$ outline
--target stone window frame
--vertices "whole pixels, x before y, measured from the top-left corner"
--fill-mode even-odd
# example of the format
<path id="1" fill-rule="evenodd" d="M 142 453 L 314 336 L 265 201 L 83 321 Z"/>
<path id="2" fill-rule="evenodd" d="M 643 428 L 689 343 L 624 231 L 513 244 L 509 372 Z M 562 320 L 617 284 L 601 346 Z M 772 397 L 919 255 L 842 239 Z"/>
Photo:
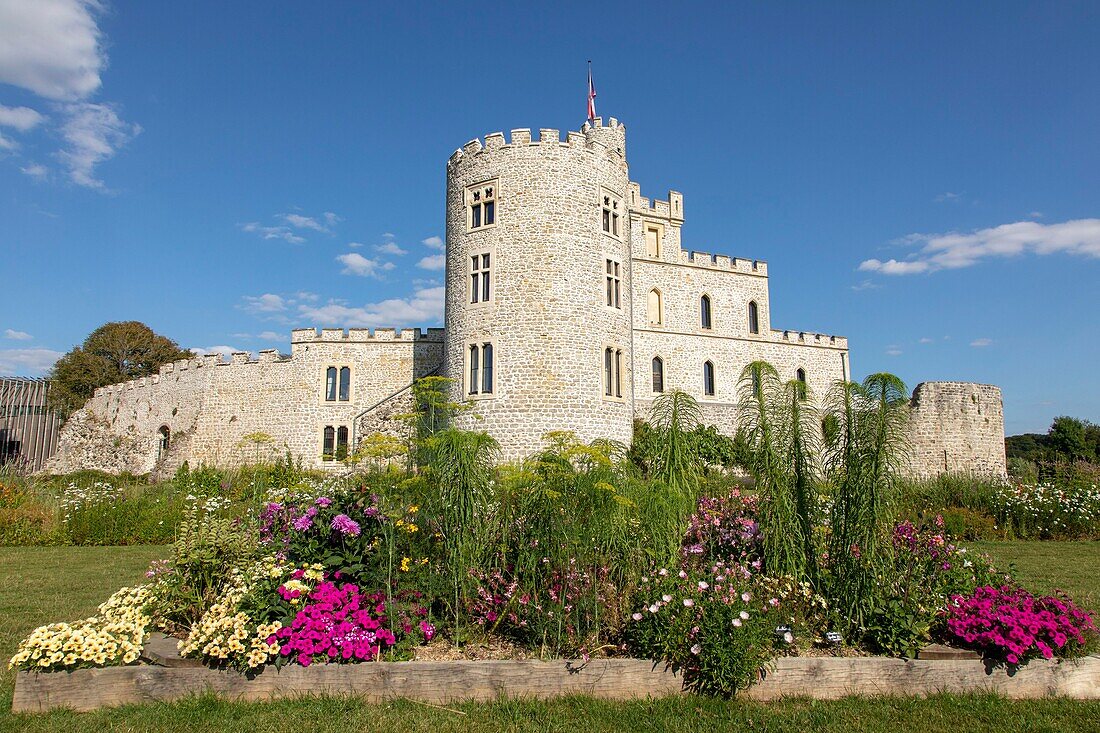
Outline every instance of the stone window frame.
<path id="1" fill-rule="evenodd" d="M 463 377 L 462 382 L 463 396 L 464 400 L 487 400 L 497 397 L 498 385 L 497 377 L 499 373 L 497 344 L 495 338 L 489 337 L 467 339 L 464 346 L 463 357 Z M 489 346 L 493 364 L 490 384 L 491 392 L 484 391 L 484 366 L 485 346 Z M 470 393 L 471 370 L 471 355 L 473 347 L 477 347 L 478 361 L 478 391 Z"/>
<path id="2" fill-rule="evenodd" d="M 801 398 L 804 402 L 808 397 L 808 392 L 809 388 L 807 376 L 807 370 L 802 366 L 798 366 L 795 371 L 795 380 L 803 385 L 804 391 Z"/>
<path id="3" fill-rule="evenodd" d="M 711 333 L 714 329 L 713 325 L 714 321 L 714 299 L 708 292 L 704 291 L 700 296 L 699 301 L 700 306 L 699 321 L 699 330 Z M 704 310 L 704 300 L 706 305 Z"/>
<path id="4" fill-rule="evenodd" d="M 341 445 L 341 435 L 343 438 L 343 445 L 345 452 L 345 461 L 351 450 L 349 442 L 350 431 L 347 425 L 340 424 L 336 420 L 322 425 L 319 432 L 320 438 L 319 454 L 323 463 L 328 463 L 342 460 L 338 458 Z M 327 433 L 332 430 L 332 453 L 326 453 Z"/>
<path id="5" fill-rule="evenodd" d="M 465 260 L 466 266 L 471 269 L 466 270 L 466 292 L 467 298 L 466 303 L 467 307 L 475 309 L 488 307 L 495 304 L 496 285 L 496 279 L 493 275 L 499 264 L 496 247 L 492 246 L 471 248 Z M 482 276 L 478 278 L 479 298 L 475 303 L 473 299 L 474 293 L 473 277 L 475 273 L 472 261 L 474 257 L 478 257 L 481 264 L 486 254 L 489 258 L 489 267 L 475 271 Z M 484 292 L 483 278 L 487 276 L 489 281 L 489 299 L 480 299 Z"/>
<path id="6" fill-rule="evenodd" d="M 618 241 L 622 241 L 623 237 L 626 210 L 621 196 L 606 188 L 601 186 L 599 199 L 600 229 L 602 233 Z"/>
<path id="7" fill-rule="evenodd" d="M 354 371 L 350 362 L 328 362 L 321 367 L 321 379 L 322 387 L 320 400 L 323 405 L 332 406 L 344 404 L 350 404 L 353 400 L 354 389 L 352 376 Z M 336 369 L 335 391 L 336 399 L 328 400 L 328 369 Z M 343 369 L 348 369 L 347 399 L 341 399 L 340 384 L 341 373 Z"/>
<path id="8" fill-rule="evenodd" d="M 651 359 L 650 382 L 650 389 L 652 395 L 664 394 L 667 390 L 667 360 L 659 354 L 655 354 Z M 655 389 L 656 386 L 655 371 L 654 367 L 659 363 L 660 365 L 660 390 Z"/>
<path id="9" fill-rule="evenodd" d="M 617 402 L 625 402 L 623 387 L 625 379 L 625 350 L 620 344 L 605 342 L 600 353 L 601 397 L 604 401 Z"/>
<path id="10" fill-rule="evenodd" d="M 621 312 L 623 308 L 622 304 L 623 298 L 623 267 L 621 259 L 617 257 L 605 255 L 604 281 L 605 287 L 604 307 L 609 310 Z M 610 299 L 613 303 L 607 303 Z"/>
<path id="11" fill-rule="evenodd" d="M 647 322 L 650 327 L 664 327 L 665 323 L 664 312 L 665 308 L 663 293 L 659 287 L 651 287 L 647 293 L 646 298 L 646 314 Z M 653 314 L 651 306 L 651 296 L 656 294 L 656 310 L 657 320 L 652 319 Z"/>
<path id="12" fill-rule="evenodd" d="M 751 335 L 760 335 L 760 310 L 757 301 L 754 299 L 749 301 L 747 308 L 747 321 L 748 333 Z"/>
<path id="13" fill-rule="evenodd" d="M 702 394 L 705 399 L 714 399 L 717 395 L 717 376 L 714 361 L 710 359 L 706 359 L 703 363 L 702 376 Z M 708 393 L 708 366 L 709 368 L 709 386 L 710 390 Z"/>
<path id="14" fill-rule="evenodd" d="M 464 207 L 466 214 L 466 233 L 478 232 L 494 228 L 499 220 L 499 178 L 492 178 L 466 186 L 464 190 Z M 487 189 L 489 189 L 489 200 L 492 204 L 492 214 L 493 222 L 485 223 L 484 204 L 488 202 L 484 198 Z M 478 226 L 474 227 L 474 210 L 476 205 L 481 207 L 481 222 Z"/>
<path id="15" fill-rule="evenodd" d="M 664 226 L 662 223 L 647 221 L 643 221 L 642 231 L 643 233 L 643 248 L 644 258 L 652 260 L 661 260 L 663 256 L 664 246 Z M 648 233 L 652 231 L 656 232 L 656 253 L 652 254 L 649 252 L 648 241 Z"/>

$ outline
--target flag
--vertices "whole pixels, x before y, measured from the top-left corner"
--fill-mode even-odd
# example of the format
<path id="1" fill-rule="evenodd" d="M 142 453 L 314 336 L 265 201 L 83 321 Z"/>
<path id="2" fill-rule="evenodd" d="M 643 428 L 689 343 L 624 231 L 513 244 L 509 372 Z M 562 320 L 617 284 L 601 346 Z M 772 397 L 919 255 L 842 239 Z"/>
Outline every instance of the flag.
<path id="1" fill-rule="evenodd" d="M 596 93 L 592 79 L 591 62 L 589 62 L 588 86 L 587 119 L 590 121 L 594 120 L 596 115 L 595 102 Z"/>

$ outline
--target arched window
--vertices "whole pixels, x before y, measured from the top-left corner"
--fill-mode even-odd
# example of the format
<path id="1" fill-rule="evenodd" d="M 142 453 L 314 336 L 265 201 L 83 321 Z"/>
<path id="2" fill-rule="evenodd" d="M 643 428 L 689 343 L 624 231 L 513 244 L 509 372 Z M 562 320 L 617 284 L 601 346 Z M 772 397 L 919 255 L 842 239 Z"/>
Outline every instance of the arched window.
<path id="1" fill-rule="evenodd" d="M 162 425 L 159 429 L 159 451 L 160 455 L 164 455 L 168 450 L 170 446 L 170 430 L 168 426 Z"/>
<path id="2" fill-rule="evenodd" d="M 604 370 L 605 396 L 613 396 L 613 375 L 614 355 L 612 347 L 606 347 L 604 353 Z"/>
<path id="3" fill-rule="evenodd" d="M 323 430 L 323 437 L 322 460 L 332 460 L 335 450 L 335 430 L 333 426 L 326 426 Z"/>
<path id="4" fill-rule="evenodd" d="M 482 394 L 493 394 L 493 359 L 494 361 L 493 346 L 491 343 L 484 343 L 482 349 L 483 356 L 482 383 Z"/>
<path id="5" fill-rule="evenodd" d="M 796 371 L 796 379 L 800 385 L 801 392 L 799 397 L 803 400 L 807 399 L 807 386 L 806 371 L 802 368 L 798 368 Z"/>
<path id="6" fill-rule="evenodd" d="M 342 367 L 339 371 L 339 401 L 349 401 L 350 395 L 350 367 Z"/>
<path id="7" fill-rule="evenodd" d="M 348 428 L 345 426 L 340 426 L 336 432 L 336 441 L 335 456 L 336 460 L 346 460 L 348 453 Z"/>
<path id="8" fill-rule="evenodd" d="M 704 394 L 707 396 L 715 396 L 715 376 L 714 365 L 710 360 L 704 362 L 703 369 L 703 382 Z"/>
<path id="9" fill-rule="evenodd" d="M 337 371 L 336 367 L 327 367 L 326 374 L 325 399 L 327 401 L 336 401 L 337 391 Z"/>
<path id="10" fill-rule="evenodd" d="M 706 329 L 708 330 L 712 328 L 711 307 L 711 300 L 709 296 L 704 294 L 700 300 L 700 324 L 702 329 Z"/>
<path id="11" fill-rule="evenodd" d="M 652 325 L 663 325 L 663 305 L 661 291 L 654 289 L 648 293 L 647 310 L 649 323 Z"/>
<path id="12" fill-rule="evenodd" d="M 753 334 L 759 334 L 759 326 L 758 307 L 755 301 L 750 301 L 748 308 L 748 312 L 749 332 Z"/>
<path id="13" fill-rule="evenodd" d="M 477 394 L 479 390 L 480 365 L 480 350 L 477 344 L 472 344 L 469 348 L 469 394 Z"/>
<path id="14" fill-rule="evenodd" d="M 659 357 L 654 357 L 652 361 L 652 391 L 655 393 L 664 393 L 664 367 L 663 360 Z"/>

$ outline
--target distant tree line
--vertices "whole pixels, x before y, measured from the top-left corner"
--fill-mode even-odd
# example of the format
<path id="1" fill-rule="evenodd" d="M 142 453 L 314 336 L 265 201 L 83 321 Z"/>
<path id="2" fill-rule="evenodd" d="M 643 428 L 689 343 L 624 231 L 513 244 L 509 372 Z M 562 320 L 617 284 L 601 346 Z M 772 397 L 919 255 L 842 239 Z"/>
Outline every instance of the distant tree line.
<path id="1" fill-rule="evenodd" d="M 1091 463 L 1100 463 L 1100 426 L 1089 421 L 1066 416 L 1059 416 L 1054 419 L 1050 428 L 1046 434 L 1034 433 L 1010 436 L 1005 439 L 1006 458 L 1038 464 L 1060 461 L 1085 461 Z"/>

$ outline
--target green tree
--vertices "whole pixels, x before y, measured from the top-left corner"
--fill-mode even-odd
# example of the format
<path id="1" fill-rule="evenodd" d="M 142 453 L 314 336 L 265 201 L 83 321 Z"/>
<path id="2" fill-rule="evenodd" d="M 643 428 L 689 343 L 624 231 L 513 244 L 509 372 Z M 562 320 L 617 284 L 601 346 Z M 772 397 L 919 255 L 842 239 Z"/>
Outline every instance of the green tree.
<path id="1" fill-rule="evenodd" d="M 51 380 L 50 407 L 64 417 L 78 409 L 92 396 L 96 388 L 156 373 L 162 364 L 194 356 L 191 352 L 181 349 L 176 342 L 157 334 L 144 324 L 136 321 L 106 323 L 93 331 L 80 346 L 75 347 L 57 361 L 47 377 Z"/>
<path id="2" fill-rule="evenodd" d="M 1087 439 L 1087 423 L 1081 420 L 1067 416 L 1059 416 L 1054 419 L 1049 431 L 1050 444 L 1054 451 L 1072 460 L 1081 460 L 1092 461 L 1097 458 Z"/>

